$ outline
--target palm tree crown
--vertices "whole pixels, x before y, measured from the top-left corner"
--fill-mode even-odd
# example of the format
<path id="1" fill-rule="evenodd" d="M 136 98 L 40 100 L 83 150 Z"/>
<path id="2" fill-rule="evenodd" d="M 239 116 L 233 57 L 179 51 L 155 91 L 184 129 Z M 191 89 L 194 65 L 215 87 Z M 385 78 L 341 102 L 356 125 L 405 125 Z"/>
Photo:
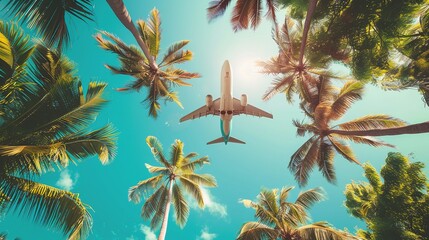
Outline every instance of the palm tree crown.
<path id="1" fill-rule="evenodd" d="M 98 155 L 102 164 L 107 164 L 115 155 L 115 132 L 110 124 L 94 131 L 88 131 L 87 127 L 93 122 L 97 114 L 106 101 L 101 97 L 106 84 L 102 83 L 91 82 L 85 96 L 79 79 L 76 75 L 75 69 L 72 63 L 58 52 L 49 49 L 42 45 L 32 46 L 29 39 L 16 25 L 0 22 L 0 43 L 3 47 L 0 51 L 0 80 L 0 95 L 5 103 L 0 106 L 0 200 L 1 210 L 6 212 L 15 211 L 45 225 L 48 228 L 58 228 L 71 239 L 82 239 L 87 235 L 91 227 L 92 221 L 86 205 L 82 203 L 77 194 L 36 182 L 35 178 L 45 172 L 65 167 L 72 161 L 76 162 L 88 156 Z M 32 64 L 28 65 L 31 58 Z"/>
<path id="2" fill-rule="evenodd" d="M 143 194 L 148 190 L 154 190 L 153 194 L 149 196 L 143 206 L 141 216 L 146 219 L 151 219 L 151 227 L 155 228 L 160 224 L 162 219 L 164 218 L 159 240 L 165 234 L 168 217 L 170 203 L 172 202 L 174 207 L 176 222 L 181 226 L 185 226 L 189 213 L 189 206 L 184 194 L 187 193 L 196 201 L 199 207 L 204 207 L 204 201 L 201 189 L 201 186 L 212 187 L 216 187 L 216 180 L 212 175 L 194 173 L 195 169 L 209 163 L 208 157 L 204 157 L 192 160 L 198 154 L 192 152 L 184 156 L 183 149 L 184 145 L 180 140 L 176 140 L 171 147 L 171 156 L 169 160 L 164 156 L 162 146 L 158 140 L 154 136 L 150 136 L 145 139 L 155 158 L 162 166 L 158 167 L 145 164 L 149 172 L 157 175 L 140 182 L 129 189 L 129 199 L 135 203 L 139 203 Z"/>
<path id="3" fill-rule="evenodd" d="M 118 38 L 107 32 L 102 32 L 95 37 L 101 48 L 112 52 L 118 55 L 121 67 L 114 67 L 110 65 L 105 66 L 114 73 L 132 76 L 135 80 L 126 87 L 118 89 L 120 91 L 128 91 L 133 90 L 138 91 L 143 87 L 148 88 L 148 94 L 144 101 L 149 104 L 149 115 L 153 117 L 157 117 L 160 106 L 159 100 L 162 99 L 175 102 L 181 106 L 177 93 L 170 89 L 174 86 L 191 86 L 183 80 L 201 77 L 198 73 L 191 73 L 175 67 L 175 64 L 182 63 L 191 60 L 193 55 L 191 51 L 182 49 L 190 42 L 185 40 L 176 43 L 169 47 L 166 53 L 159 62 L 157 69 L 151 68 L 147 59 L 143 53 L 134 46 L 128 46 Z M 137 22 L 139 34 L 148 47 L 151 55 L 157 61 L 160 50 L 161 29 L 160 26 L 161 23 L 158 10 L 153 9 L 147 22 L 140 20 Z M 103 38 L 102 35 L 110 38 L 113 42 Z"/>
<path id="4" fill-rule="evenodd" d="M 287 199 L 293 187 L 287 187 L 280 190 L 276 189 L 269 190 L 267 189 L 262 190 L 258 196 L 258 202 L 245 199 L 240 201 L 246 206 L 255 209 L 256 222 L 246 222 L 241 228 L 237 240 L 248 240 L 279 239 L 286 240 L 297 239 L 330 240 L 355 239 L 353 236 L 345 232 L 334 229 L 327 222 L 318 222 L 311 224 L 307 224 L 309 217 L 307 210 L 314 204 L 322 200 L 323 196 L 321 189 L 317 188 L 308 190 L 299 194 L 295 202 L 288 202 Z"/>

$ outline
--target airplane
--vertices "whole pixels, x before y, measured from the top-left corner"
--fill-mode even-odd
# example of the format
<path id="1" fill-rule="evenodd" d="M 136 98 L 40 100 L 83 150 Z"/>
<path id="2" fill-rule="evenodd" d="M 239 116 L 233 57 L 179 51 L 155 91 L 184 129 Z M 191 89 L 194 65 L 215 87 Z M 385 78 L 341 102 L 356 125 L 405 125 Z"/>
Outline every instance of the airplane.
<path id="1" fill-rule="evenodd" d="M 180 121 L 181 122 L 198 118 L 209 115 L 213 115 L 220 116 L 220 126 L 222 137 L 216 139 L 207 143 L 207 144 L 224 143 L 232 142 L 234 143 L 245 144 L 245 142 L 231 136 L 232 116 L 243 114 L 251 115 L 260 117 L 273 118 L 273 115 L 249 104 L 247 104 L 247 94 L 242 94 L 240 100 L 232 96 L 232 84 L 233 80 L 232 75 L 232 70 L 229 62 L 227 59 L 223 64 L 221 72 L 221 92 L 220 97 L 213 101 L 213 97 L 210 94 L 206 96 L 206 104 L 181 118 Z"/>

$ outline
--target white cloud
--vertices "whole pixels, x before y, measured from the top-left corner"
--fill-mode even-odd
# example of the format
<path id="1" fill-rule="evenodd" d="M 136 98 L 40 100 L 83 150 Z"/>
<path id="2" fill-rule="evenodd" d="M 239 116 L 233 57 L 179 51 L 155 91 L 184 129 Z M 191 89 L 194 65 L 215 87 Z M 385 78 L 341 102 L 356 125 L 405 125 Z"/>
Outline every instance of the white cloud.
<path id="1" fill-rule="evenodd" d="M 131 236 L 126 238 L 126 240 L 135 240 L 134 236 L 133 235 Z"/>
<path id="2" fill-rule="evenodd" d="M 78 178 L 78 174 L 75 174 L 75 176 L 73 180 L 68 170 L 66 170 L 68 169 L 64 170 L 60 173 L 60 177 L 56 183 L 57 186 L 63 189 L 68 191 L 72 190 L 72 189 L 76 183 Z"/>
<path id="3" fill-rule="evenodd" d="M 216 238 L 217 236 L 216 234 L 212 233 L 210 233 L 208 228 L 206 226 L 202 231 L 201 229 L 201 234 L 198 238 L 197 236 L 197 240 L 212 240 Z"/>
<path id="4" fill-rule="evenodd" d="M 155 234 L 148 226 L 141 224 L 140 227 L 141 232 L 145 235 L 145 240 L 157 240 L 157 238 Z"/>
<path id="5" fill-rule="evenodd" d="M 202 194 L 204 201 L 205 205 L 204 209 L 207 209 L 211 214 L 216 215 L 222 217 L 226 217 L 227 215 L 227 208 L 226 206 L 215 201 L 213 196 L 211 195 L 210 191 L 204 188 L 201 188 Z M 194 200 L 194 202 L 192 202 L 191 207 L 195 209 L 199 207 L 197 205 Z"/>

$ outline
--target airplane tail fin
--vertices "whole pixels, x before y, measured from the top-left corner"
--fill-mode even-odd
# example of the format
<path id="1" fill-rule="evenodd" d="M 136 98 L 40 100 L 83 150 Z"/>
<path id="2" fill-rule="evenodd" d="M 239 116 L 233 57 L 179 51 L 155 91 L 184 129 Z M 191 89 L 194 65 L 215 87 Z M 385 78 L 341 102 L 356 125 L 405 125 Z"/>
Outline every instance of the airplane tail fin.
<path id="1" fill-rule="evenodd" d="M 207 143 L 207 145 L 219 143 L 224 143 L 224 141 L 226 145 L 225 139 L 223 137 L 219 137 L 221 138 L 218 138 Z M 228 142 L 238 143 L 240 144 L 244 144 L 246 143 L 242 141 L 233 137 L 229 137 Z"/>
<path id="2" fill-rule="evenodd" d="M 219 137 L 221 138 L 218 138 L 207 143 L 207 145 L 219 143 L 223 143 L 224 142 L 224 138 L 223 137 Z"/>
<path id="3" fill-rule="evenodd" d="M 241 144 L 245 144 L 246 143 L 242 141 L 233 137 L 229 137 L 229 142 L 232 142 Z"/>

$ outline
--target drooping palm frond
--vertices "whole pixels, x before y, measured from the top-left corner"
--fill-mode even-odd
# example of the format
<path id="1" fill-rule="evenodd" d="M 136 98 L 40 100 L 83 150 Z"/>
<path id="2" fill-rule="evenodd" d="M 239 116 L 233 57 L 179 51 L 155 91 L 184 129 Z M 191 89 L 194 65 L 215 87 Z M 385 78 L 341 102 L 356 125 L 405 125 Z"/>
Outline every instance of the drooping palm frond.
<path id="1" fill-rule="evenodd" d="M 182 191 L 178 185 L 174 185 L 172 191 L 172 196 L 175 212 L 175 217 L 176 221 L 179 225 L 179 226 L 183 227 L 187 221 L 187 219 L 189 215 L 189 207 L 182 192 Z"/>
<path id="2" fill-rule="evenodd" d="M 298 149 L 292 156 L 288 166 L 294 175 L 296 179 L 301 186 L 304 186 L 307 182 L 309 178 L 311 172 L 315 164 L 318 163 L 319 150 L 319 146 L 321 139 L 317 136 L 313 136 Z"/>
<path id="3" fill-rule="evenodd" d="M 264 224 L 257 222 L 247 222 L 241 227 L 239 235 L 236 240 L 251 240 L 270 239 L 277 239 L 277 238 L 279 234 L 276 230 Z"/>
<path id="4" fill-rule="evenodd" d="M 44 41 L 50 46 L 56 46 L 60 47 L 64 45 L 67 45 L 70 39 L 68 25 L 66 19 L 68 15 L 80 20 L 85 21 L 92 20 L 92 0 L 59 1 L 41 0 L 28 1 L 24 0 L 8 0 L 3 9 L 8 9 L 10 15 L 14 16 L 21 21 L 27 23 L 30 29 L 36 27 L 37 31 L 42 35 Z"/>
<path id="5" fill-rule="evenodd" d="M 340 141 L 339 141 L 332 136 L 328 136 L 328 138 L 334 148 L 335 148 L 336 152 L 340 153 L 344 158 L 359 165 L 360 165 L 360 163 L 357 159 L 350 147 L 344 144 Z"/>
<path id="6" fill-rule="evenodd" d="M 162 175 L 158 175 L 139 182 L 134 186 L 130 188 L 128 194 L 130 202 L 131 201 L 138 203 L 141 201 L 141 196 L 146 192 L 151 189 L 157 188 L 161 182 L 164 176 Z"/>
<path id="7" fill-rule="evenodd" d="M 42 224 L 49 228 L 54 228 L 59 229 L 71 239 L 84 239 L 87 235 L 92 225 L 92 219 L 86 207 L 80 200 L 77 195 L 67 191 L 61 190 L 25 179 L 16 177 L 3 175 L 0 184 L 2 191 L 10 200 L 7 207 L 21 214 L 32 217 L 34 221 Z"/>
<path id="8" fill-rule="evenodd" d="M 328 142 L 324 139 L 319 142 L 318 152 L 319 156 L 317 158 L 317 163 L 322 174 L 330 183 L 335 183 L 336 181 L 336 176 L 334 166 L 334 162 L 335 151 L 333 146 Z"/>
<path id="9" fill-rule="evenodd" d="M 141 212 L 141 216 L 146 219 L 150 218 L 156 211 L 158 207 L 158 203 L 161 201 L 159 199 L 163 196 L 167 196 L 165 192 L 167 192 L 168 191 L 166 187 L 163 185 L 161 185 L 151 196 L 147 198 L 142 208 Z"/>
<path id="10" fill-rule="evenodd" d="M 207 9 L 207 16 L 209 20 L 210 21 L 211 21 L 218 17 L 223 15 L 226 10 L 228 6 L 231 2 L 233 0 L 214 0 L 210 2 L 209 1 L 209 6 Z"/>
<path id="11" fill-rule="evenodd" d="M 297 234 L 300 238 L 305 239 L 330 240 L 357 239 L 355 240 L 359 239 L 345 232 L 334 229 L 327 223 L 325 222 L 317 222 L 315 223 L 303 226 L 297 229 Z"/>
<path id="12" fill-rule="evenodd" d="M 320 188 L 313 188 L 315 189 L 310 189 L 306 191 L 300 193 L 297 198 L 295 202 L 295 203 L 300 205 L 307 209 L 308 209 L 314 205 L 316 203 L 321 201 L 325 199 L 323 190 Z"/>
<path id="13" fill-rule="evenodd" d="M 180 182 L 188 194 L 190 194 L 195 200 L 200 208 L 203 208 L 204 206 L 204 200 L 203 198 L 201 189 L 197 183 L 183 176 L 182 175 L 179 179 Z"/>

